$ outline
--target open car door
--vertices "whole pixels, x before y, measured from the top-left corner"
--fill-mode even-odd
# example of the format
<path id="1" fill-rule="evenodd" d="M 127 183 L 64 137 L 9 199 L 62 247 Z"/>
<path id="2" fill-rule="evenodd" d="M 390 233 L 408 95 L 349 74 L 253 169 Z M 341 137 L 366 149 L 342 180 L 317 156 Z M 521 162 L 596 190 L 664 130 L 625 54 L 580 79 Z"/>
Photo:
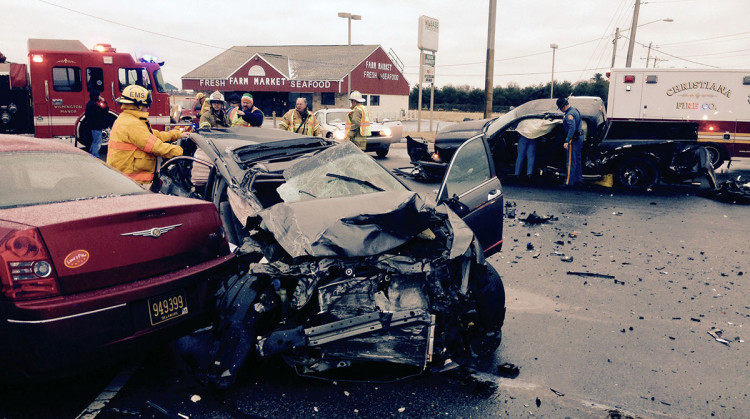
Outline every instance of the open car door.
<path id="1" fill-rule="evenodd" d="M 437 195 L 437 204 L 445 203 L 465 221 L 474 232 L 484 250 L 485 258 L 501 250 L 502 242 L 503 218 L 503 199 L 501 183 L 497 177 L 489 148 L 483 136 L 479 135 L 472 138 L 462 144 L 453 156 Z"/>

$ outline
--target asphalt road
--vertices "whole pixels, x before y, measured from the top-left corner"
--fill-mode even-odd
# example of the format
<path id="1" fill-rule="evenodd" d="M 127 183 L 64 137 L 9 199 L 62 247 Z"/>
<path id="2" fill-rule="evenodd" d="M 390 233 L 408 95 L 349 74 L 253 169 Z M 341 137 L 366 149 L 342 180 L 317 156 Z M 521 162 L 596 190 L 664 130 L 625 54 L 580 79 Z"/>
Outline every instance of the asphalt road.
<path id="1" fill-rule="evenodd" d="M 567 192 L 552 185 L 520 185 L 505 182 L 503 190 L 507 206 L 503 250 L 489 260 L 502 275 L 506 287 L 508 313 L 503 332 L 503 343 L 491 359 L 456 360 L 462 367 L 444 373 L 432 372 L 394 383 L 327 382 L 300 378 L 279 362 L 264 362 L 247 369 L 235 388 L 218 393 L 200 385 L 173 348 L 162 348 L 137 363 L 132 376 L 116 369 L 45 385 L 4 389 L 0 395 L 0 418 L 74 417 L 91 405 L 98 418 L 136 418 L 149 401 L 172 413 L 202 418 L 271 417 L 531 417 L 750 417 L 748 327 L 750 312 L 747 280 L 750 270 L 746 238 L 750 236 L 750 207 L 720 203 L 700 196 L 701 191 L 692 187 L 659 187 L 647 192 L 636 193 L 599 187 Z M 404 144 L 399 144 L 380 162 L 390 168 L 408 165 Z M 121 390 L 99 395 L 117 373 L 128 379 Z M 520 368 L 516 378 L 501 377 L 496 366 L 507 362 Z M 431 198 L 439 185 L 406 181 L 410 186 Z M 533 225 L 519 221 L 533 212 L 554 218 L 545 224 Z M 748 176 L 750 165 L 739 164 L 719 177 Z M 714 339 L 718 328 L 726 344 Z M 98 397 L 109 403 L 90 404 Z"/>

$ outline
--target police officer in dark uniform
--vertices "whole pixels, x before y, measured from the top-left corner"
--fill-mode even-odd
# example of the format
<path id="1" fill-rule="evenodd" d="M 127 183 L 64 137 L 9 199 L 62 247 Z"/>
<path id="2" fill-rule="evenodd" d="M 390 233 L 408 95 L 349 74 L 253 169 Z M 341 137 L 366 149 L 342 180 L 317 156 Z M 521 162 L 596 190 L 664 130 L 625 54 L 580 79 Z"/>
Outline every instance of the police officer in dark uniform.
<path id="1" fill-rule="evenodd" d="M 567 151 L 566 155 L 567 165 L 567 173 L 564 186 L 568 187 L 572 187 L 582 182 L 582 166 L 581 157 L 584 135 L 581 124 L 582 119 L 579 111 L 575 108 L 571 106 L 566 98 L 560 97 L 556 102 L 558 108 L 564 113 L 563 122 L 563 128 L 566 134 L 564 147 Z"/>

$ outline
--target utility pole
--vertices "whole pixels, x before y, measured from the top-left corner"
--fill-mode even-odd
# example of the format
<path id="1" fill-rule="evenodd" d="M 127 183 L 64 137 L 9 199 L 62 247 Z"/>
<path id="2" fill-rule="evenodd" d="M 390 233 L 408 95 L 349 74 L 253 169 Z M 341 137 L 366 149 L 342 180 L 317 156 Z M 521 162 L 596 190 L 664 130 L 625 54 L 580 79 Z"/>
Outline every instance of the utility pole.
<path id="1" fill-rule="evenodd" d="M 648 51 L 646 61 L 646 68 L 648 68 L 649 67 L 650 55 L 651 50 L 652 46 L 652 42 L 650 42 L 648 47 Z"/>
<path id="2" fill-rule="evenodd" d="M 616 29 L 615 36 L 613 42 L 613 49 L 611 66 L 609 67 L 614 68 L 615 66 L 615 61 L 617 46 L 617 42 L 619 38 L 619 36 L 620 30 L 618 26 Z"/>
<path id="3" fill-rule="evenodd" d="M 639 13 L 640 5 L 640 0 L 635 0 L 635 4 L 630 36 L 629 45 L 626 62 L 626 68 L 630 68 L 632 63 L 632 58 L 635 41 L 636 37 L 637 25 Z"/>
<path id="4" fill-rule="evenodd" d="M 492 118 L 493 86 L 494 60 L 495 31 L 496 0 L 490 0 L 489 11 L 487 52 L 485 89 L 486 101 L 485 105 L 484 118 Z"/>

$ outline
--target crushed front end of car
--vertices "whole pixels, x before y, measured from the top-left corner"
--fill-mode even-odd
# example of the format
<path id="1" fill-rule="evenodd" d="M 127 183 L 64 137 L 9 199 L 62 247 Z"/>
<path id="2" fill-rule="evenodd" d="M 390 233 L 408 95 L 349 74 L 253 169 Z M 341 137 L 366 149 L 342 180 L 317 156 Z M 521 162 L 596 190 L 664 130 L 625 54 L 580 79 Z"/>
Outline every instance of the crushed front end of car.
<path id="1" fill-rule="evenodd" d="M 283 169 L 284 182 L 274 190 L 283 201 L 262 209 L 257 190 L 247 190 L 251 182 L 237 182 L 226 191 L 233 211 L 246 233 L 237 251 L 240 260 L 246 261 L 246 271 L 224 282 L 217 294 L 217 318 L 214 324 L 212 349 L 200 367 L 199 378 L 222 389 L 231 385 L 247 360 L 279 355 L 301 374 L 333 377 L 367 365 L 401 365 L 399 378 L 420 373 L 431 363 L 441 363 L 450 358 L 492 353 L 499 346 L 505 313 L 505 297 L 501 278 L 487 262 L 472 230 L 447 205 L 429 206 L 351 144 L 342 144 L 319 152 Z M 272 167 L 267 163 L 248 167 L 245 179 L 259 176 L 255 172 Z M 369 380 L 370 376 L 355 374 L 358 380 Z M 387 176 L 378 176 L 376 168 Z"/>

